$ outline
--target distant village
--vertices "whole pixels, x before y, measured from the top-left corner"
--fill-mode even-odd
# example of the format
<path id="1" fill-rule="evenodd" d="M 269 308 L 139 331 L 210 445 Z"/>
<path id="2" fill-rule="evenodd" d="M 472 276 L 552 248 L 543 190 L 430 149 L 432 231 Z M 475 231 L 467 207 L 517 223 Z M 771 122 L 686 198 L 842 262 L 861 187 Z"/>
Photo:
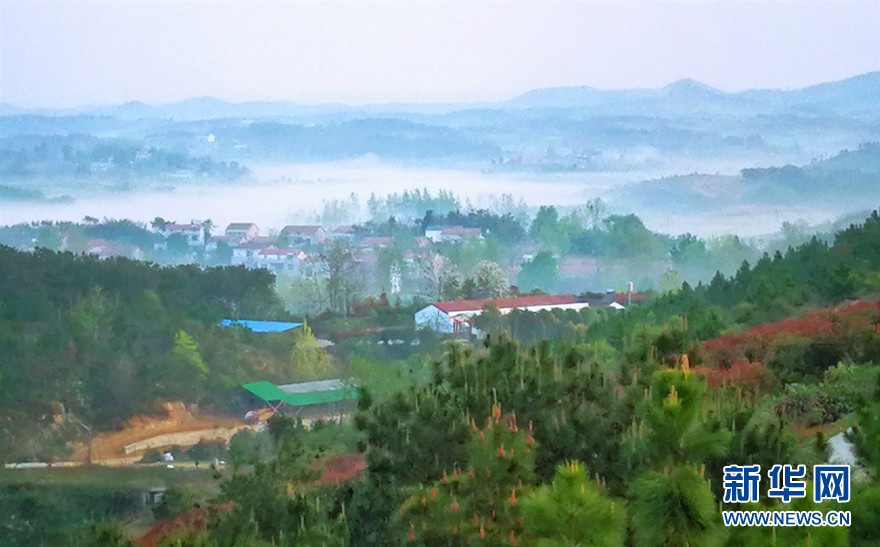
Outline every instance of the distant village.
<path id="1" fill-rule="evenodd" d="M 44 223 L 0 228 L 0 242 L 22 248 L 42 247 L 91 255 L 104 259 L 123 257 L 166 264 L 198 264 L 204 266 L 234 266 L 268 270 L 277 276 L 279 292 L 294 313 L 310 314 L 333 310 L 347 315 L 377 306 L 415 306 L 414 327 L 446 334 L 479 333 L 472 320 L 488 305 L 505 314 L 514 309 L 537 311 L 552 309 L 580 310 L 584 307 L 622 309 L 634 298 L 632 284 L 593 292 L 583 290 L 598 267 L 597 257 L 563 253 L 550 255 L 545 244 L 529 237 L 520 220 L 488 214 L 477 219 L 461 217 L 471 225 L 450 223 L 450 217 L 416 219 L 407 223 L 394 221 L 342 224 L 330 229 L 320 225 L 288 225 L 278 229 L 263 230 L 254 222 L 233 222 L 221 228 L 209 221 L 171 222 L 158 217 L 148 225 L 126 221 L 87 219 L 82 223 Z M 547 294 L 560 289 L 578 294 Z"/>
<path id="2" fill-rule="evenodd" d="M 287 225 L 276 235 L 261 235 L 259 227 L 253 223 L 230 223 L 221 235 L 208 235 L 204 225 L 199 223 L 181 224 L 168 223 L 161 230 L 165 243 L 157 245 L 167 247 L 168 241 L 183 240 L 192 248 L 204 248 L 208 254 L 222 254 L 229 257 L 229 264 L 255 268 L 263 268 L 280 275 L 296 275 L 323 262 L 326 247 L 341 242 L 352 249 L 351 258 L 355 264 L 377 267 L 381 252 L 396 244 L 393 237 L 368 235 L 353 225 L 342 225 L 328 231 L 317 225 Z M 463 328 L 472 329 L 471 318 L 479 313 L 488 302 L 503 314 L 515 309 L 538 311 L 549 309 L 570 309 L 577 310 L 590 306 L 623 309 L 627 296 L 622 293 L 613 297 L 611 290 L 601 296 L 593 295 L 589 298 L 570 295 L 526 295 L 501 298 L 473 298 L 450 302 L 437 302 L 415 315 L 416 328 L 430 328 L 438 332 L 458 332 Z M 441 246 L 458 245 L 484 239 L 483 229 L 476 227 L 452 226 L 426 226 L 423 236 L 415 236 L 410 242 L 410 248 L 402 251 L 402 263 L 390 263 L 390 293 L 398 296 L 401 292 L 401 282 L 405 273 L 437 259 Z"/>

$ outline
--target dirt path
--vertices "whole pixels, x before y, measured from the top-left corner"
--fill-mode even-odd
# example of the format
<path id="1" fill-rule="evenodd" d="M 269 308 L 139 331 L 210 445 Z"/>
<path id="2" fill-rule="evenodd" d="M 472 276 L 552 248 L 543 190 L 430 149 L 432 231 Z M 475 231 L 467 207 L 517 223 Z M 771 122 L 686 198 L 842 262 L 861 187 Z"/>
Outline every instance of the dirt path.
<path id="1" fill-rule="evenodd" d="M 183 447 L 193 446 L 202 440 L 209 441 L 221 440 L 226 441 L 243 429 L 250 427 L 243 421 L 227 417 L 200 413 L 186 408 L 182 403 L 166 403 L 163 407 L 163 414 L 157 417 L 139 415 L 128 420 L 121 431 L 98 435 L 92 439 L 90 445 L 84 445 L 74 455 L 73 460 L 106 465 L 133 463 L 141 459 L 145 451 L 153 449 L 164 449 L 175 445 Z"/>

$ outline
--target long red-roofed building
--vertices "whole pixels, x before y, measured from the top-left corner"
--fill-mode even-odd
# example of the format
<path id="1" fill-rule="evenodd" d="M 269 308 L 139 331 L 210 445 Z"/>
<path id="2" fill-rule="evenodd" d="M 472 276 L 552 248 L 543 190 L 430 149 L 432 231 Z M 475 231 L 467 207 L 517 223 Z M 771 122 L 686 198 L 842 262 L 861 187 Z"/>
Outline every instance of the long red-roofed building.
<path id="1" fill-rule="evenodd" d="M 558 309 L 579 310 L 590 306 L 589 302 L 579 302 L 577 297 L 573 295 L 528 295 L 507 298 L 435 302 L 427 306 L 415 314 L 416 329 L 428 328 L 440 333 L 448 333 L 471 332 L 473 328 L 471 322 L 472 318 L 482 313 L 485 306 L 490 305 L 498 309 L 501 314 L 505 314 L 515 309 L 534 312 L 545 310 Z"/>

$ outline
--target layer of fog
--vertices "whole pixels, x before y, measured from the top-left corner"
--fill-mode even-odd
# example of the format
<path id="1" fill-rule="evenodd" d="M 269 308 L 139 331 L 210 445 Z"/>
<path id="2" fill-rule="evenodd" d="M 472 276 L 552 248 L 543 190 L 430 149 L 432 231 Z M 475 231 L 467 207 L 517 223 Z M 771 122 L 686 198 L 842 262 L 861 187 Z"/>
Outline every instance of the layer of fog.
<path id="1" fill-rule="evenodd" d="M 80 221 L 85 217 L 128 219 L 147 223 L 157 217 L 180 222 L 209 219 L 221 229 L 229 222 L 256 222 L 264 234 L 288 224 L 316 222 L 325 203 L 334 200 L 349 201 L 353 193 L 361 206 L 359 216 L 347 220 L 354 222 L 367 219 L 365 203 L 371 194 L 380 196 L 405 190 L 427 189 L 435 194 L 440 190 L 452 191 L 468 206 L 497 209 L 498 197 L 507 194 L 531 207 L 543 205 L 574 206 L 598 197 L 606 202 L 610 212 L 624 214 L 635 213 L 654 231 L 670 234 L 690 233 L 703 237 L 732 234 L 748 237 L 776 232 L 783 223 L 803 221 L 812 225 L 830 222 L 848 212 L 843 206 L 824 205 L 811 207 L 779 204 L 733 205 L 708 212 L 684 210 L 675 203 L 660 200 L 651 208 L 637 207 L 629 203 L 625 192 L 619 191 L 625 185 L 668 174 L 652 172 L 545 174 L 483 173 L 477 170 L 451 170 L 392 166 L 369 159 L 318 164 L 293 164 L 256 166 L 247 182 L 218 184 L 194 179 L 179 183 L 173 191 L 123 191 L 90 196 L 84 192 L 68 203 L 0 202 L 0 226 L 45 220 L 62 221 Z M 731 165 L 722 171 L 733 172 Z"/>

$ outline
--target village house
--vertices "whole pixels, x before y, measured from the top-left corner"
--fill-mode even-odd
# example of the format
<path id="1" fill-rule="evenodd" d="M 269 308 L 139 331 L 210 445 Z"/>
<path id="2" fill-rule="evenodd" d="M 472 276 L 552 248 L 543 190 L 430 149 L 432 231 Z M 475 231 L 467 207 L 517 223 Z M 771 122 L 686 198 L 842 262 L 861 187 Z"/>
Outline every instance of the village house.
<path id="1" fill-rule="evenodd" d="M 247 267 L 257 267 L 258 257 L 260 252 L 272 246 L 272 244 L 269 238 L 258 238 L 252 240 L 244 241 L 232 249 L 231 265 L 243 265 Z"/>
<path id="2" fill-rule="evenodd" d="M 328 237 L 335 240 L 341 239 L 346 240 L 353 240 L 355 233 L 355 228 L 350 225 L 344 225 L 338 227 L 331 231 Z"/>
<path id="3" fill-rule="evenodd" d="M 206 241 L 206 251 L 215 253 L 221 244 L 225 245 L 231 248 L 237 247 L 238 245 L 247 241 L 244 237 L 222 235 L 218 236 L 211 236 Z"/>
<path id="4" fill-rule="evenodd" d="M 611 288 L 602 293 L 589 293 L 581 294 L 582 301 L 589 303 L 591 308 L 607 308 L 620 310 L 625 309 L 624 304 L 627 304 L 626 297 L 626 293 L 615 293 Z"/>
<path id="5" fill-rule="evenodd" d="M 304 243 L 308 243 L 316 245 L 321 245 L 327 240 L 327 232 L 320 226 L 296 226 L 290 225 L 284 227 L 280 233 L 280 237 L 285 239 L 289 244 Z"/>
<path id="6" fill-rule="evenodd" d="M 254 260 L 255 267 L 268 269 L 277 273 L 283 272 L 288 273 L 295 273 L 299 271 L 300 264 L 306 260 L 307 254 L 300 250 L 287 248 L 283 249 L 269 247 L 258 252 Z"/>
<path id="7" fill-rule="evenodd" d="M 166 240 L 174 234 L 179 234 L 184 237 L 187 243 L 190 247 L 202 247 L 205 245 L 204 230 L 203 225 L 199 223 L 179 224 L 170 223 L 165 225 L 161 233 Z"/>
<path id="8" fill-rule="evenodd" d="M 225 235 L 229 237 L 236 237 L 242 239 L 251 240 L 259 236 L 259 229 L 255 223 L 230 223 L 225 230 Z"/>
<path id="9" fill-rule="evenodd" d="M 250 268 L 263 268 L 278 273 L 282 272 L 295 273 L 299 271 L 299 267 L 307 258 L 306 253 L 298 249 L 286 248 L 278 248 L 273 245 L 273 238 L 261 236 L 249 241 L 245 241 L 233 247 L 230 261 L 232 265 L 240 265 Z"/>

